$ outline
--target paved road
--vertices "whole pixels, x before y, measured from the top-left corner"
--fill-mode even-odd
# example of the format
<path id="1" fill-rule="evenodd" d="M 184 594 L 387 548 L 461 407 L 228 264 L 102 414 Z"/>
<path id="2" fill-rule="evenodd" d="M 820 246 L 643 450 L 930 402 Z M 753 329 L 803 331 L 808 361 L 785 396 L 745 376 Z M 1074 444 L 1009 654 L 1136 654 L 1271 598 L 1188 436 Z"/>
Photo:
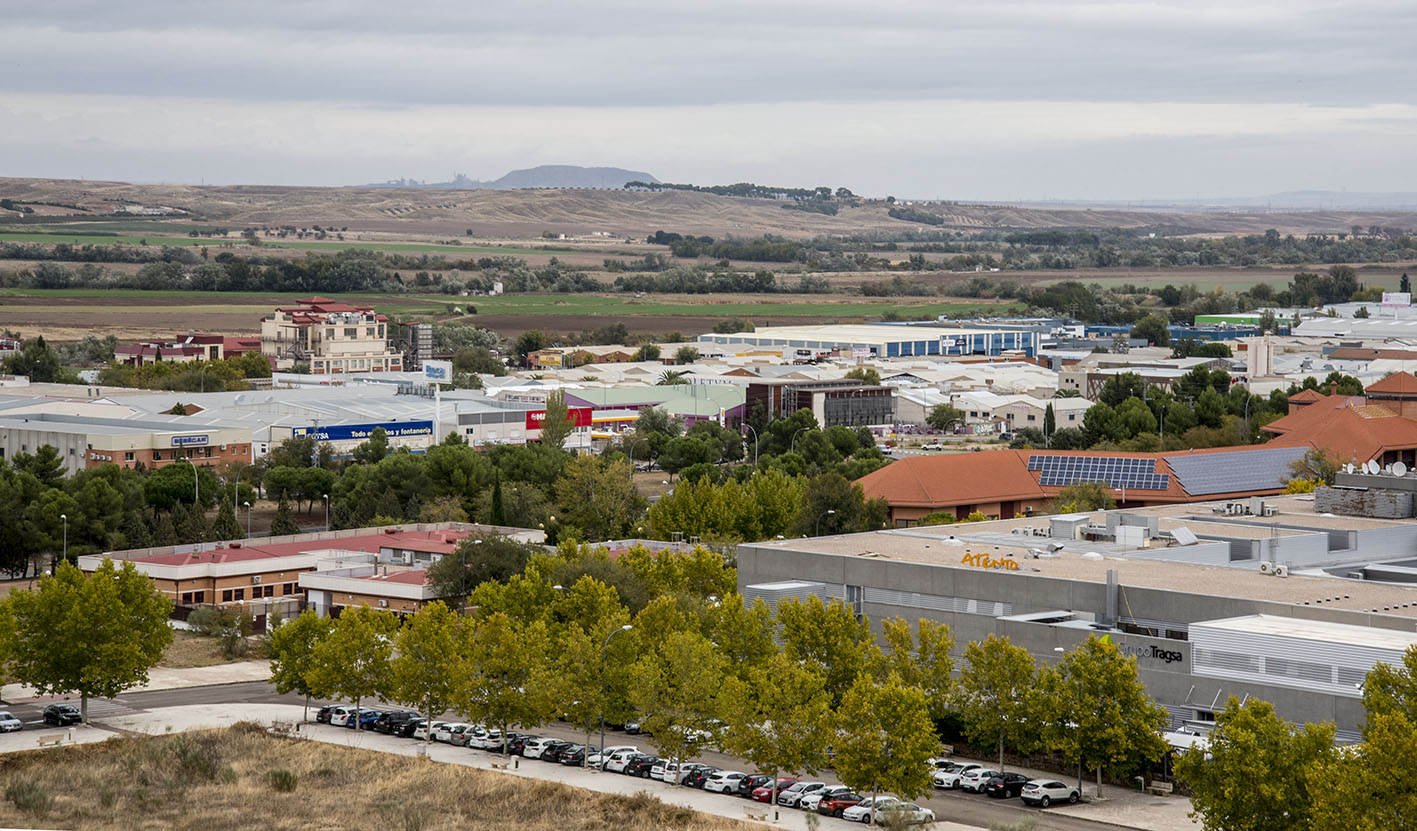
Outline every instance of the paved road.
<path id="1" fill-rule="evenodd" d="M 234 703 L 304 704 L 303 696 L 279 695 L 267 682 L 246 682 L 226 685 L 134 693 L 111 700 L 92 700 L 89 705 L 91 717 L 101 718 L 180 705 L 214 705 Z M 992 823 L 1014 823 L 1027 816 L 1043 815 L 1041 826 L 1049 831 L 1105 831 L 1123 826 L 1085 820 L 1027 807 L 1017 800 L 1003 800 L 955 791 L 937 791 L 933 796 L 916 802 L 934 810 L 938 819 L 986 828 Z M 564 723 L 553 723 L 534 731 L 540 735 L 578 742 L 584 741 L 584 734 Z M 653 753 L 645 737 L 607 729 L 605 739 L 606 745 L 635 745 Z M 721 752 L 705 752 L 698 760 L 726 769 L 747 771 L 751 768 Z M 27 724 L 41 719 L 44 702 L 9 705 L 10 711 Z M 837 785 L 838 781 L 827 772 L 820 777 L 821 781 Z M 525 760 L 527 764 L 544 765 L 541 761 Z M 312 718 L 318 704 L 327 702 L 312 702 Z M 598 747 L 598 732 L 591 740 Z M 365 706 L 379 706 L 375 701 Z M 469 753 L 483 753 L 470 748 Z M 785 812 L 795 809 L 781 808 Z"/>

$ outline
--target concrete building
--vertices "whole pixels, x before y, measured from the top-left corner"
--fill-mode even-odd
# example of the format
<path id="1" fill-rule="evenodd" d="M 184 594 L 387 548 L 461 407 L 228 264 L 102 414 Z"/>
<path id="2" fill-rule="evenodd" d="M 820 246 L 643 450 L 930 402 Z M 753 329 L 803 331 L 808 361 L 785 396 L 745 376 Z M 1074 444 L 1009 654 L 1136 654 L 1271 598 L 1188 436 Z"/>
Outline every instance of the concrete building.
<path id="1" fill-rule="evenodd" d="M 403 354 L 390 350 L 388 340 L 388 319 L 366 306 L 351 306 L 320 297 L 312 297 L 298 301 L 301 305 L 277 309 L 273 315 L 261 321 L 262 352 L 274 359 L 278 367 L 283 369 L 297 363 L 308 363 L 314 375 L 366 372 L 402 371 Z"/>
<path id="2" fill-rule="evenodd" d="M 1033 357 L 1039 349 L 1039 333 L 1026 328 L 989 330 L 936 326 L 874 324 L 870 325 L 841 325 L 762 327 L 751 333 L 720 334 L 714 333 L 701 335 L 698 341 L 728 346 L 739 346 L 748 350 L 769 348 L 794 351 L 808 357 L 819 355 L 842 355 L 848 357 L 951 356 L 1016 354 L 1026 357 Z"/>
<path id="3" fill-rule="evenodd" d="M 166 342 L 148 342 L 119 346 L 114 353 L 114 361 L 134 366 L 141 366 L 151 363 L 184 363 L 198 361 L 212 361 L 238 357 L 249 352 L 260 352 L 262 348 L 261 339 L 252 337 L 230 337 L 219 335 L 199 335 L 190 333 Z"/>
<path id="4" fill-rule="evenodd" d="M 1210 727 L 1229 697 L 1264 699 L 1291 722 L 1335 721 L 1341 739 L 1356 740 L 1363 720 L 1362 681 L 1375 662 L 1400 663 L 1403 651 L 1417 642 L 1417 584 L 1389 582 L 1377 572 L 1352 580 L 1333 573 L 1361 570 L 1366 563 L 1417 559 L 1417 523 L 1330 515 L 1316 510 L 1312 494 L 898 530 L 834 537 L 744 544 L 737 551 L 739 589 L 749 601 L 760 596 L 772 604 L 792 595 L 838 599 L 875 621 L 890 617 L 927 618 L 952 625 L 958 656 L 967 644 L 993 633 L 1029 650 L 1038 660 L 1051 662 L 1092 635 L 1106 635 L 1125 654 L 1136 657 L 1140 679 L 1177 726 Z"/>
<path id="5" fill-rule="evenodd" d="M 68 474 L 107 463 L 132 468 L 140 464 L 151 469 L 182 461 L 204 466 L 218 466 L 231 461 L 252 462 L 252 437 L 250 429 L 240 425 L 176 416 L 172 420 L 148 419 L 120 419 L 36 412 L 0 416 L 0 459 L 8 459 L 19 453 L 34 454 L 41 446 L 48 445 L 57 449 Z"/>
<path id="6" fill-rule="evenodd" d="M 821 427 L 840 426 L 854 427 L 891 425 L 895 420 L 894 388 L 886 386 L 868 386 L 858 381 L 846 379 L 833 381 L 756 381 L 748 384 L 744 407 L 749 419 L 760 411 L 770 420 L 789 416 L 801 409 L 810 409 Z"/>

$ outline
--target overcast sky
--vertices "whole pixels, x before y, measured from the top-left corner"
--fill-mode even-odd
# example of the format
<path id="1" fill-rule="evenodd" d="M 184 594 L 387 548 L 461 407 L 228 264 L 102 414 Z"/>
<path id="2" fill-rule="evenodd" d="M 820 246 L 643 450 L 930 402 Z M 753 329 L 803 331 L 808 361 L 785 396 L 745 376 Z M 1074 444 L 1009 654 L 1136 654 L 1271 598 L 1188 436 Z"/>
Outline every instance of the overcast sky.
<path id="1" fill-rule="evenodd" d="M 445 182 L 456 171 L 484 180 L 536 164 L 611 165 L 646 171 L 668 182 L 846 186 L 869 195 L 971 199 L 1128 199 L 1258 195 L 1286 190 L 1417 191 L 1417 4 L 1407 0 L 1172 0 L 1168 2 L 813 0 L 618 0 L 499 3 L 452 0 L 123 0 L 0 1 L 0 175 L 182 182 L 346 185 L 403 177 Z"/>

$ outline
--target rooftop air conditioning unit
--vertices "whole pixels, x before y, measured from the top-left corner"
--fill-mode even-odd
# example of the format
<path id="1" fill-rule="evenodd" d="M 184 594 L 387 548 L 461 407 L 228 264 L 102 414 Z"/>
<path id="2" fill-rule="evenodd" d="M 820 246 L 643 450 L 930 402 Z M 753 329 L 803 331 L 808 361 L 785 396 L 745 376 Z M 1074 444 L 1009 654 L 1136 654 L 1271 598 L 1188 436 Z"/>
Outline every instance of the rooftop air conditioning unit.
<path id="1" fill-rule="evenodd" d="M 253 585 L 257 585 L 261 584 L 262 580 L 261 575 L 256 575 L 251 577 L 251 582 Z"/>
<path id="2" fill-rule="evenodd" d="M 1263 509 L 1263 516 L 1269 517 L 1274 516 L 1278 513 L 1276 506 L 1270 505 L 1265 505 Z"/>
<path id="3" fill-rule="evenodd" d="M 1279 577 L 1289 577 L 1289 567 L 1286 565 L 1279 565 L 1275 567 L 1275 575 Z"/>
<path id="4" fill-rule="evenodd" d="M 1263 574 L 1271 574 L 1274 570 L 1273 564 L 1267 561 L 1262 561 L 1259 565 L 1259 571 Z"/>
<path id="5" fill-rule="evenodd" d="M 388 602 L 387 599 L 380 599 L 378 603 L 379 607 L 383 608 L 388 606 Z"/>

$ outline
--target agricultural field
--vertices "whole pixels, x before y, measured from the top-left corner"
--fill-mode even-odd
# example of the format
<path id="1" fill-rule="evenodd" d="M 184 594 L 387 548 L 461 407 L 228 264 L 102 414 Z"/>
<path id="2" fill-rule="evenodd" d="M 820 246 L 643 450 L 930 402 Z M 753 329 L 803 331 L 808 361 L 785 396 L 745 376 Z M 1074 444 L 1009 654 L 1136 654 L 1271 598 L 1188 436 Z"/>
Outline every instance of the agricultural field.
<path id="1" fill-rule="evenodd" d="M 598 793 L 559 784 L 368 750 L 268 736 L 258 724 L 240 723 L 228 729 L 149 737 L 118 736 L 102 742 L 36 752 L 7 754 L 0 762 L 4 799 L 0 801 L 0 826 L 61 828 L 95 831 L 150 829 L 193 829 L 197 831 L 344 829 L 379 827 L 434 831 L 514 826 L 525 831 L 577 831 L 612 827 L 624 831 L 746 831 L 748 824 L 702 814 L 643 795 L 625 796 Z"/>
<path id="2" fill-rule="evenodd" d="M 710 330 L 715 322 L 732 317 L 750 319 L 757 325 L 876 321 L 889 312 L 916 319 L 959 313 L 1006 314 L 1022 307 L 993 301 L 940 298 L 867 298 L 844 295 L 656 295 L 644 297 L 604 294 L 525 294 L 460 298 L 435 295 L 336 294 L 335 299 L 355 305 L 370 305 L 391 316 L 481 325 L 509 338 L 530 329 L 561 333 L 579 332 L 622 321 L 632 333 L 660 334 L 678 331 L 689 337 Z M 259 332 L 259 320 L 277 306 L 294 302 L 302 295 L 82 289 L 30 290 L 0 290 L 0 327 L 57 341 L 78 340 L 87 334 L 114 335 L 121 340 L 167 337 L 190 331 L 241 334 Z M 470 305 L 478 310 L 472 315 L 453 314 L 452 309 Z"/>

